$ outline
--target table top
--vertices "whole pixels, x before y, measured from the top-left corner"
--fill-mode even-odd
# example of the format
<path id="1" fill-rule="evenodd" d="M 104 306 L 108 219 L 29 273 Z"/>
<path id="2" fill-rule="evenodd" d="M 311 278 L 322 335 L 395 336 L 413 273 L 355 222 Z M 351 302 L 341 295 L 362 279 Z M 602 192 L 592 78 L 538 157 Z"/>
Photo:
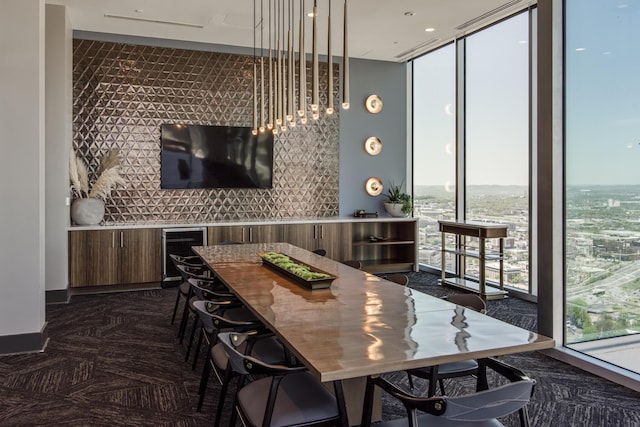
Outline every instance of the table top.
<path id="1" fill-rule="evenodd" d="M 394 283 L 286 243 L 222 245 L 193 248 L 215 273 L 296 355 L 322 382 L 353 378 L 456 361 L 550 348 L 554 346 L 553 340 L 465 308 Z M 285 276 L 262 264 L 258 253 L 263 251 L 281 252 L 337 277 L 329 289 L 309 290 Z"/>
<path id="2" fill-rule="evenodd" d="M 507 233 L 508 225 L 504 224 L 483 222 L 479 221 L 453 221 L 439 220 L 439 231 L 469 236 L 487 238 L 493 238 L 506 237 Z"/>

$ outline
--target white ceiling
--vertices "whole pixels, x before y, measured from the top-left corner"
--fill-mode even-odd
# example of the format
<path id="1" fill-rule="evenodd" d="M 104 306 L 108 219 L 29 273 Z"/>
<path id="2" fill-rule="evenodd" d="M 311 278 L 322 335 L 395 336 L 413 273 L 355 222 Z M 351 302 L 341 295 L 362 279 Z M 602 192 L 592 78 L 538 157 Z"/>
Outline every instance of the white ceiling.
<path id="1" fill-rule="evenodd" d="M 402 62 L 522 9 L 536 2 L 529 0 L 348 0 L 348 25 L 349 57 Z M 254 47 L 253 19 L 254 1 L 257 5 L 259 22 L 260 0 L 46 0 L 49 3 L 67 5 L 72 28 L 78 30 L 190 41 L 246 47 Z M 342 46 L 343 0 L 324 0 L 318 0 L 318 47 L 320 54 L 326 54 L 327 11 L 330 1 L 332 10 L 332 55 L 342 56 Z M 268 16 L 269 3 L 294 3 L 296 18 L 301 0 L 262 0 L 265 22 Z M 311 18 L 306 18 L 307 52 L 311 49 Z M 314 1 L 304 0 L 305 11 L 310 11 Z M 263 46 L 268 47 L 268 37 L 266 31 Z M 478 17 L 477 22 L 462 26 Z M 428 27 L 434 28 L 434 32 L 425 32 Z"/>

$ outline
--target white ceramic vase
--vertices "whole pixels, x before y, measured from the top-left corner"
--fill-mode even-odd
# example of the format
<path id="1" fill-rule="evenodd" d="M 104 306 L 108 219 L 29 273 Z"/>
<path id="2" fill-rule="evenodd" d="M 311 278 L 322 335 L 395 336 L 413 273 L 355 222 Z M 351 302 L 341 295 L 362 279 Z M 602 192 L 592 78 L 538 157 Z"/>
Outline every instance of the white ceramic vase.
<path id="1" fill-rule="evenodd" d="M 100 223 L 104 217 L 105 211 L 104 200 L 97 198 L 84 198 L 80 199 L 75 199 L 71 206 L 71 218 L 76 225 L 95 225 Z"/>
<path id="2" fill-rule="evenodd" d="M 403 203 L 393 203 L 385 202 L 384 205 L 385 209 L 391 216 L 396 217 L 406 217 L 407 215 L 402 210 Z"/>

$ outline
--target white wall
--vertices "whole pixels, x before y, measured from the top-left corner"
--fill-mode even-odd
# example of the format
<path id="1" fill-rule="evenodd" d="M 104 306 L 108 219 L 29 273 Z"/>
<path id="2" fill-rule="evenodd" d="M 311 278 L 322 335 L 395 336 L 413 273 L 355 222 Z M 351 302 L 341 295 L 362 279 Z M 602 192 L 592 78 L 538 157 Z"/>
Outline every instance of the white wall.
<path id="1" fill-rule="evenodd" d="M 0 162 L 0 337 L 40 333 L 45 322 L 45 238 L 44 169 L 45 165 L 44 126 L 44 6 L 43 0 L 3 0 L 0 18 L 0 112 L 0 145 L 2 152 Z"/>
<path id="2" fill-rule="evenodd" d="M 46 180 L 46 291 L 67 289 L 68 262 L 67 251 L 68 242 L 66 229 L 69 224 L 69 208 L 65 202 L 69 195 L 68 164 L 68 154 L 71 146 L 72 132 L 72 32 L 65 6 L 46 4 L 46 59 L 45 102 L 46 122 L 45 146 L 46 150 L 45 172 Z"/>

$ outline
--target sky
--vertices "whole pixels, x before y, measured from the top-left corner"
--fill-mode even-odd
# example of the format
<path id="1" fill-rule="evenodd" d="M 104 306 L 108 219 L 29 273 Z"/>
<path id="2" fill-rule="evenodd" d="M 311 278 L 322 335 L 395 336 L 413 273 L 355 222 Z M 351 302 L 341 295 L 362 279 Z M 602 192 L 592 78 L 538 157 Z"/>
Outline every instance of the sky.
<path id="1" fill-rule="evenodd" d="M 640 185 L 640 0 L 567 0 L 566 47 L 566 177 L 568 185 Z M 528 92 L 529 66 L 528 15 L 524 13 L 468 37 L 466 49 L 466 111 L 467 185 L 528 185 Z M 414 185 L 441 185 L 451 189 L 455 180 L 455 74 L 455 47 L 450 45 L 414 60 Z"/>

